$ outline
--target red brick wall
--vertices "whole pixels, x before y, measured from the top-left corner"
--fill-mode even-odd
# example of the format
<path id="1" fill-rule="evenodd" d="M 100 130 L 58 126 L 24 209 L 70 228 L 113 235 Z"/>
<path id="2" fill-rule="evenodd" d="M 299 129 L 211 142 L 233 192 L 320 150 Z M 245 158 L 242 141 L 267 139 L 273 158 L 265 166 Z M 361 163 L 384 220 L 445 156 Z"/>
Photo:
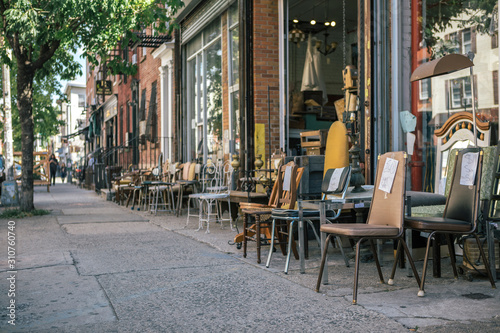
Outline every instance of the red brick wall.
<path id="1" fill-rule="evenodd" d="M 254 60 L 254 107 L 255 123 L 265 124 L 266 132 L 266 156 L 269 156 L 268 147 L 268 85 L 270 92 L 271 132 L 271 150 L 279 149 L 279 141 L 280 137 L 279 128 L 279 36 L 278 2 L 270 0 L 254 0 L 254 12 L 253 21 L 254 31 L 253 35 L 254 39 L 254 48 L 253 52 Z"/>

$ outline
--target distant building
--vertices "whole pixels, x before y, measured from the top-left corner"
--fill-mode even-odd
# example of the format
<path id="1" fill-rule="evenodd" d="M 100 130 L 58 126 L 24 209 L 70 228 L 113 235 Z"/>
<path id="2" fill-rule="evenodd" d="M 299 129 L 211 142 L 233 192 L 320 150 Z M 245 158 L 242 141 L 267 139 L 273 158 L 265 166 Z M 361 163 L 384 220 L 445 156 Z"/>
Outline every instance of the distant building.
<path id="1" fill-rule="evenodd" d="M 84 156 L 84 148 L 85 140 L 84 136 L 80 134 L 86 123 L 85 115 L 86 105 L 86 84 L 75 82 L 68 82 L 64 90 L 68 102 L 59 103 L 61 110 L 60 120 L 65 123 L 61 127 L 60 133 L 54 141 L 54 152 L 58 155 L 59 161 L 66 163 L 76 161 Z"/>

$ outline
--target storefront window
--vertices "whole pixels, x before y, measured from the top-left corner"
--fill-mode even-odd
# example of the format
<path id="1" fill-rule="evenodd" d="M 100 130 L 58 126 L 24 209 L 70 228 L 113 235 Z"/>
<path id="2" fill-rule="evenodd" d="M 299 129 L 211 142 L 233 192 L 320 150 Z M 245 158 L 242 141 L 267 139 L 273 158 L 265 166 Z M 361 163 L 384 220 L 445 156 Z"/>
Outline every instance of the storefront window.
<path id="1" fill-rule="evenodd" d="M 420 92 L 418 100 L 412 100 L 412 113 L 421 119 L 422 127 L 417 129 L 417 152 L 422 162 L 422 179 L 412 179 L 412 188 L 432 192 L 437 192 L 444 175 L 449 151 L 442 151 L 450 146 L 454 131 L 445 139 L 439 143 L 434 131 L 443 127 L 448 119 L 459 112 L 471 112 L 475 102 L 478 120 L 490 122 L 490 131 L 489 142 L 482 142 L 478 145 L 491 145 L 498 141 L 498 94 L 497 90 L 498 52 L 498 27 L 493 12 L 497 1 L 485 0 L 479 2 L 427 0 L 425 1 L 411 1 L 419 7 L 419 15 L 412 20 L 421 25 L 412 31 L 413 49 L 412 54 L 417 57 L 413 70 L 420 64 L 454 53 L 473 55 L 473 76 L 468 68 L 420 82 Z M 453 147 L 463 147 L 472 142 L 464 139 L 452 144 Z M 436 167 L 437 160 L 441 164 Z"/>
<path id="2" fill-rule="evenodd" d="M 238 17 L 238 2 L 235 2 L 228 10 L 228 15 L 230 59 L 229 67 L 230 79 L 229 83 L 230 99 L 230 113 L 231 117 L 230 132 L 231 147 L 230 148 L 232 153 L 240 150 L 240 121 L 239 98 L 239 40 Z"/>
<path id="3" fill-rule="evenodd" d="M 222 149 L 222 84 L 221 75 L 222 71 L 221 28 L 220 18 L 217 18 L 185 46 L 187 58 L 187 102 L 186 100 L 188 118 L 186 123 L 187 129 L 186 147 L 188 159 L 200 159 L 204 161 L 208 158 L 216 159 L 221 155 Z"/>

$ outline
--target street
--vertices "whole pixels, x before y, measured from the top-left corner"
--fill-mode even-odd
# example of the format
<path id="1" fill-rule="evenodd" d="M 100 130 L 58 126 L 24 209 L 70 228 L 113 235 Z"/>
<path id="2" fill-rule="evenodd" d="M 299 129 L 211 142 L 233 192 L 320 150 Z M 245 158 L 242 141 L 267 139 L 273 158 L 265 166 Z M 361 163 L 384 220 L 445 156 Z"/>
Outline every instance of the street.
<path id="1" fill-rule="evenodd" d="M 340 282 L 332 269 L 330 278 L 337 286 L 324 286 L 320 294 L 313 291 L 317 268 L 308 260 L 308 273 L 300 274 L 294 265 L 288 275 L 282 274 L 283 260 L 277 254 L 270 269 L 262 269 L 264 265 L 257 265 L 251 255 L 243 261 L 241 251 L 226 244 L 233 233 L 226 224 L 224 231 L 217 225 L 211 226 L 211 235 L 197 230 L 197 220 L 193 218 L 184 230 L 185 214 L 178 218 L 167 215 L 153 216 L 146 212 L 135 212 L 107 201 L 93 192 L 79 189 L 73 185 L 57 183 L 48 194 L 43 187 L 35 188 L 35 207 L 52 210 L 50 215 L 15 220 L 16 262 L 15 297 L 8 296 L 10 270 L 7 259 L 7 237 L 9 221 L 1 219 L 0 304 L 0 331 L 15 332 L 332 332 L 406 332 L 410 328 L 426 332 L 462 331 L 467 332 L 499 331 L 498 311 L 500 307 L 499 292 L 491 289 L 486 279 L 455 282 L 448 275 L 436 284 L 435 279 L 429 278 L 428 296 L 422 299 L 416 296 L 417 288 L 413 279 L 405 277 L 401 270 L 396 274 L 400 286 L 378 285 L 373 262 L 361 267 L 359 305 L 352 306 L 352 268 L 342 267 L 342 259 L 330 263 L 344 276 Z M 456 299 L 467 292 L 479 292 L 491 297 L 479 300 Z M 8 305 L 15 299 L 15 326 L 10 324 Z M 462 289 L 447 299 L 440 293 L 453 286 Z M 223 233 L 230 235 L 217 246 L 210 244 Z"/>

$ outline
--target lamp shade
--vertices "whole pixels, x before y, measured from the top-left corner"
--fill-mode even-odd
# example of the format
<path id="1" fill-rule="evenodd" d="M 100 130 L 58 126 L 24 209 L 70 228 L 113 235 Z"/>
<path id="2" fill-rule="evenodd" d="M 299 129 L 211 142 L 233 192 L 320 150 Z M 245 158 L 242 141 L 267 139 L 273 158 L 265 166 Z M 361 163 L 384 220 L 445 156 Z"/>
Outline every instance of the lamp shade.
<path id="1" fill-rule="evenodd" d="M 434 77 L 454 72 L 463 69 L 471 67 L 474 65 L 473 63 L 467 56 L 459 54 L 450 54 L 443 57 L 423 64 L 416 68 L 412 74 L 410 80 L 411 82 L 427 78 Z"/>

